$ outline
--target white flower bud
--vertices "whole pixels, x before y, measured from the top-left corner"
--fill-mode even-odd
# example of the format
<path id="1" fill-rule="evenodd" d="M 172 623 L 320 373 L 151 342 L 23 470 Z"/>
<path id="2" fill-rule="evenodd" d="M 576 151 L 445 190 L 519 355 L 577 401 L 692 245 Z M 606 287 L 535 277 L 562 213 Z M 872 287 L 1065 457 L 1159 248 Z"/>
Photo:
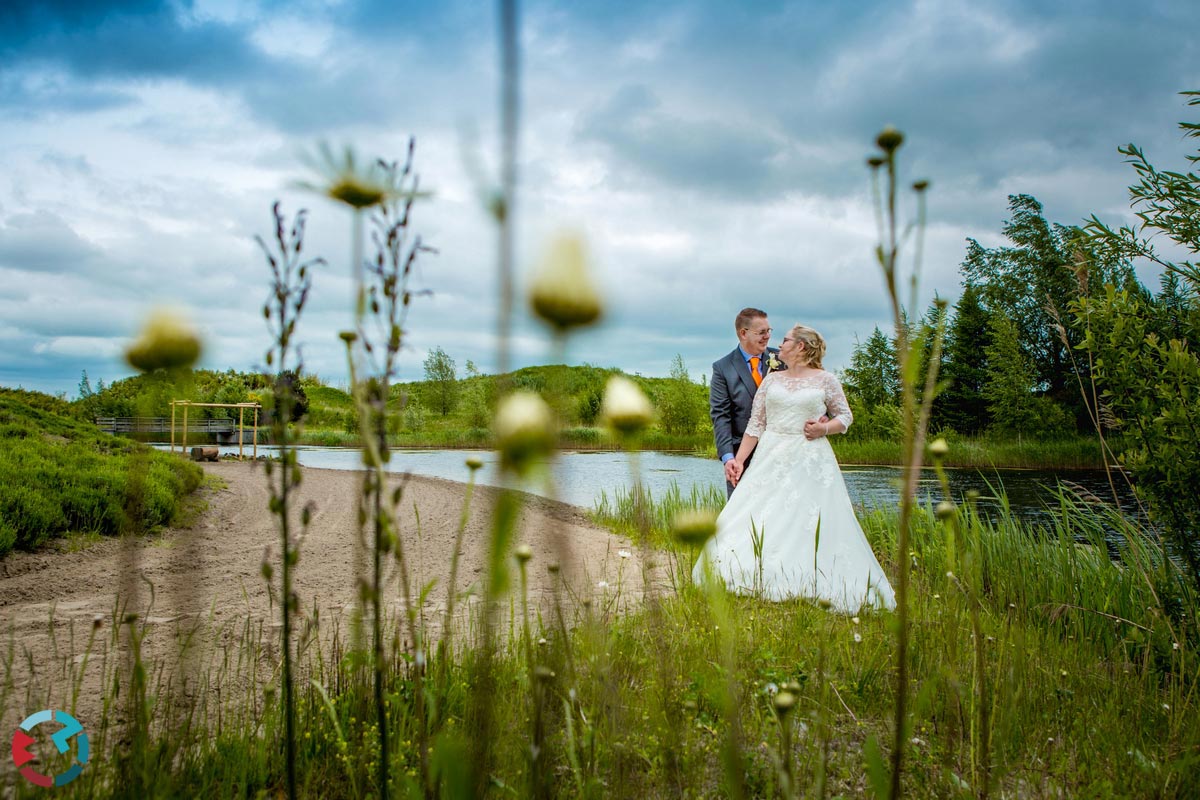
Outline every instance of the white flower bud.
<path id="1" fill-rule="evenodd" d="M 513 469 L 518 472 L 524 472 L 533 461 L 550 453 L 554 446 L 553 420 L 550 408 L 537 394 L 525 391 L 517 391 L 502 400 L 497 411 L 495 421 L 495 432 L 503 466 Z"/>
<path id="2" fill-rule="evenodd" d="M 529 298 L 534 312 L 547 323 L 561 330 L 591 324 L 599 318 L 602 312 L 602 300 L 591 279 L 583 238 L 576 234 L 562 234 L 551 242 L 531 284 Z"/>
<path id="3" fill-rule="evenodd" d="M 640 432 L 650 425 L 653 420 L 653 409 L 649 400 L 639 387 L 631 380 L 622 376 L 617 375 L 610 378 L 607 384 L 602 404 L 602 415 L 608 424 L 621 435 L 632 435 Z"/>
<path id="4" fill-rule="evenodd" d="M 697 509 L 684 511 L 675 516 L 672 525 L 672 533 L 676 540 L 685 545 L 692 546 L 701 546 L 716 533 L 716 513 L 710 510 Z"/>

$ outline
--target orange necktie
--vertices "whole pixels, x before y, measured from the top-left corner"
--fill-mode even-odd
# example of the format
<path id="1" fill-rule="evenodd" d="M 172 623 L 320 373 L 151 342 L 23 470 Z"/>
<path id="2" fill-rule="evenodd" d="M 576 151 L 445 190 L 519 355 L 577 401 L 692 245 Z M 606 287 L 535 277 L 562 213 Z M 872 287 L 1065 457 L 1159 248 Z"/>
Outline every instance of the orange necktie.
<path id="1" fill-rule="evenodd" d="M 750 361 L 752 377 L 757 387 L 760 386 L 762 381 L 762 377 L 759 370 L 759 357 L 751 357 Z"/>

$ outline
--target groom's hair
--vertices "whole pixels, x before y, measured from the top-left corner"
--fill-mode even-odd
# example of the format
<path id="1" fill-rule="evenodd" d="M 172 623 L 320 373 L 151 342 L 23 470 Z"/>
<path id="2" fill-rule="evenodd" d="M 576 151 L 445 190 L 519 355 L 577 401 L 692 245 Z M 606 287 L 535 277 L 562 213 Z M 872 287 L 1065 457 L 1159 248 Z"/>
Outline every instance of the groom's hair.
<path id="1" fill-rule="evenodd" d="M 766 312 L 756 308 L 748 307 L 741 310 L 735 319 L 735 333 L 739 332 L 744 328 L 748 328 L 753 320 L 759 318 L 767 318 Z"/>

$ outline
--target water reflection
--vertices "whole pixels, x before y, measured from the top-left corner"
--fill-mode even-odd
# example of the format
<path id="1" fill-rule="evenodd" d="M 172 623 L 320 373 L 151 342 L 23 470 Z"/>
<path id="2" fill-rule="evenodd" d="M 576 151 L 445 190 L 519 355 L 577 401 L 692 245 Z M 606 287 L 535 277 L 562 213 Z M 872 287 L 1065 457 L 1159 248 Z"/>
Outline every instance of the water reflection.
<path id="1" fill-rule="evenodd" d="M 649 451 L 633 455 L 617 452 L 560 454 L 555 472 L 558 500 L 590 509 L 603 491 L 611 496 L 630 485 L 631 459 L 635 459 L 643 482 L 656 497 L 666 491 L 674 481 L 687 495 L 692 488 L 724 490 L 722 471 L 717 460 L 676 454 Z M 993 514 L 1000 506 L 995 493 L 1002 488 L 1015 515 L 1030 521 L 1045 520 L 1056 501 L 1052 492 L 1061 478 L 1111 503 L 1112 493 L 1104 471 L 992 470 L 958 469 L 948 470 L 952 494 L 957 502 L 971 489 L 981 492 L 980 509 Z M 446 450 L 393 450 L 388 470 L 462 481 L 468 478 L 465 460 L 472 455 L 485 462 L 476 479 L 481 485 L 502 485 L 497 456 L 493 451 Z M 871 509 L 897 505 L 901 472 L 895 467 L 846 467 L 842 470 L 853 502 Z M 310 467 L 350 470 L 362 469 L 361 452 L 350 448 L 301 447 L 297 449 L 300 463 Z M 932 469 L 923 470 L 918 486 L 918 495 L 922 502 L 936 502 L 942 498 L 941 488 Z M 1132 493 L 1126 488 L 1119 493 L 1122 506 L 1130 509 L 1134 504 Z M 530 485 L 520 488 L 546 495 L 546 486 Z M 259 445 L 259 454 L 272 455 L 276 448 Z M 222 453 L 237 453 L 236 446 L 220 447 Z"/>

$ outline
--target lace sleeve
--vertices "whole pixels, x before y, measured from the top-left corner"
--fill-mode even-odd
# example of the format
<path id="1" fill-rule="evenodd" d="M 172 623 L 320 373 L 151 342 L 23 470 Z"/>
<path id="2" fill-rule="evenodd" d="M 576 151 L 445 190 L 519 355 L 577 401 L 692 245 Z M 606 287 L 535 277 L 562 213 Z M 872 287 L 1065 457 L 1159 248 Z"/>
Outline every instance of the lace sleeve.
<path id="1" fill-rule="evenodd" d="M 774 374 L 768 374 L 756 392 L 751 409 L 751 415 L 743 436 L 760 438 L 766 426 L 766 396 L 769 384 L 773 382 Z"/>
<path id="2" fill-rule="evenodd" d="M 827 414 L 830 418 L 835 418 L 843 422 L 847 430 L 853 421 L 853 416 L 842 386 L 836 377 L 831 373 L 827 373 L 825 383 L 825 399 Z"/>

